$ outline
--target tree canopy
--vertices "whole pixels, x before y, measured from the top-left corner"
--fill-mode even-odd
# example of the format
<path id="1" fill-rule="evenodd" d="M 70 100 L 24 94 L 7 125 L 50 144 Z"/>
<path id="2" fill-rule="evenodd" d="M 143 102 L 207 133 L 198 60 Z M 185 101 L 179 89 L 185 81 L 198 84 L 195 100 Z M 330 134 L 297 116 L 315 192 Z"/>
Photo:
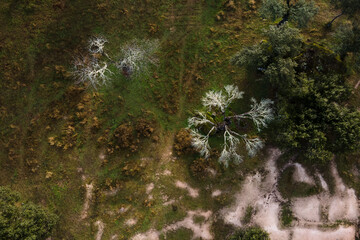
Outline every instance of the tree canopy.
<path id="1" fill-rule="evenodd" d="M 285 149 L 301 152 L 304 159 L 312 162 L 323 163 L 331 159 L 333 154 L 350 152 L 356 150 L 360 145 L 360 113 L 354 109 L 344 106 L 350 95 L 350 90 L 345 81 L 346 66 L 334 52 L 323 46 L 313 43 L 307 43 L 303 42 L 297 29 L 292 29 L 286 24 L 279 27 L 271 26 L 265 33 L 266 40 L 257 45 L 245 48 L 233 57 L 233 63 L 239 66 L 244 66 L 254 72 L 253 65 L 261 73 L 262 79 L 271 83 L 277 94 L 277 103 L 279 130 L 274 136 L 277 142 Z"/>
<path id="2" fill-rule="evenodd" d="M 295 1 L 287 0 L 286 2 L 281 0 L 263 0 L 262 4 L 259 11 L 261 16 L 269 19 L 273 21 L 278 18 L 282 17 L 282 21 L 279 23 L 283 23 L 289 20 L 291 22 L 295 24 L 300 28 L 306 27 L 311 18 L 315 16 L 318 10 L 313 1 L 299 0 Z"/>
<path id="3" fill-rule="evenodd" d="M 334 0 L 330 1 L 335 5 L 335 7 L 342 10 L 342 13 L 347 14 L 351 16 L 353 16 L 358 13 L 360 12 L 360 1 L 356 0 Z"/>
<path id="4" fill-rule="evenodd" d="M 50 235 L 53 228 L 57 222 L 57 216 L 43 208 L 30 202 L 23 202 L 19 194 L 5 187 L 0 187 L 0 239 L 25 240 L 37 240 L 46 239 Z"/>

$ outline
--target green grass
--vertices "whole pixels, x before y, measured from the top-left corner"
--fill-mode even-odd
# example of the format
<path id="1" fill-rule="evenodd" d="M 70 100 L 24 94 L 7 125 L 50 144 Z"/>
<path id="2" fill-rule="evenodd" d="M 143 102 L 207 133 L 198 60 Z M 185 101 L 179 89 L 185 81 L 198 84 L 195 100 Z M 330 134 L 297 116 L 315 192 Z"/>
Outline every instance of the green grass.
<path id="1" fill-rule="evenodd" d="M 282 207 L 281 212 L 281 224 L 285 227 L 290 227 L 293 221 L 294 221 L 294 217 L 291 208 L 291 203 L 289 202 L 285 203 L 280 207 Z"/>
<path id="2" fill-rule="evenodd" d="M 138 232 L 144 232 L 152 228 L 161 230 L 165 225 L 183 220 L 188 210 L 211 210 L 215 212 L 234 201 L 233 193 L 239 190 L 244 175 L 262 166 L 265 157 L 264 152 L 253 158 L 245 157 L 244 162 L 237 166 L 232 165 L 226 169 L 218 165 L 216 159 L 211 160 L 218 175 L 213 179 L 210 175 L 200 179 L 190 174 L 190 164 L 199 154 L 178 158 L 173 161 L 164 161 L 161 157 L 164 150 L 171 142 L 171 134 L 186 126 L 186 120 L 194 110 L 201 107 L 201 98 L 208 89 L 220 89 L 227 84 L 236 84 L 246 95 L 231 108 L 235 112 L 247 111 L 250 97 L 260 98 L 273 97 L 268 84 L 262 81 L 252 81 L 255 77 L 243 69 L 232 66 L 229 61 L 232 55 L 246 45 L 251 45 L 262 40 L 261 29 L 269 24 L 248 9 L 244 0 L 240 2 L 236 11 L 226 11 L 223 6 L 224 1 L 209 0 L 205 1 L 168 0 L 130 1 L 121 0 L 79 1 L 66 2 L 65 6 L 58 6 L 49 1 L 39 1 L 32 9 L 25 11 L 23 5 L 6 0 L 0 3 L 0 24 L 4 27 L 0 33 L 0 39 L 4 39 L 0 45 L 0 71 L 2 93 L 0 100 L 5 109 L 0 107 L 0 131 L 1 135 L 0 160 L 0 185 L 9 185 L 34 201 L 48 206 L 61 217 L 52 239 L 92 239 L 97 230 L 92 224 L 100 218 L 105 224 L 104 239 L 109 239 L 114 234 L 118 234 L 120 239 L 128 239 Z M 149 66 L 149 71 L 132 79 L 126 78 L 113 68 L 112 84 L 98 89 L 99 96 L 92 88 L 70 91 L 75 81 L 65 73 L 71 70 L 73 57 L 85 52 L 88 37 L 97 34 L 105 36 L 109 41 L 106 48 L 110 56 L 118 56 L 121 46 L 134 39 L 158 39 L 161 43 L 158 66 Z M 126 122 L 135 123 L 140 118 L 153 119 L 157 140 L 136 138 L 139 150 L 133 154 L 127 150 L 117 150 L 111 154 L 107 153 L 114 129 Z M 303 185 L 290 184 L 289 172 L 280 178 L 280 188 L 284 196 L 305 196 L 319 192 L 315 188 Z M 89 213 L 89 218 L 79 223 L 85 193 L 84 184 L 91 181 L 95 184 L 95 195 Z M 70 138 L 74 146 L 66 149 L 49 145 L 49 137 L 60 137 L 64 135 Z M 213 225 L 216 239 L 223 239 L 234 229 L 218 220 Z M 198 189 L 200 196 L 195 199 L 188 196 L 187 191 L 176 188 L 173 183 L 177 180 L 183 181 Z M 190 239 L 192 234 L 189 230 L 180 229 L 166 235 L 167 239 Z M 146 189 L 148 183 L 154 183 L 153 200 L 149 200 Z M 171 205 L 164 207 L 162 198 L 165 194 L 177 208 L 176 212 Z M 221 189 L 223 194 L 213 199 L 208 188 Z M 86 123 L 76 115 L 82 112 L 77 108 L 80 103 L 84 105 Z M 106 196 L 102 193 L 111 187 L 118 189 L 116 196 Z M 130 218 L 137 218 L 138 224 L 129 228 L 123 224 Z M 100 129 L 92 129 L 93 117 L 99 118 Z M 226 19 L 219 21 L 214 19 L 220 11 L 224 11 Z M 70 125 L 75 128 L 74 134 L 66 135 L 65 129 Z M 172 172 L 171 176 L 158 176 L 166 169 Z M 253 211 L 249 209 L 243 221 L 247 222 Z M 217 137 L 212 144 L 219 146 L 223 140 Z M 105 153 L 107 163 L 98 158 L 100 153 Z M 130 207 L 125 213 L 116 213 L 120 208 Z M 340 164 L 341 174 L 350 170 Z M 54 172 L 50 179 L 45 178 L 47 171 Z M 54 118 L 49 117 L 56 109 L 59 116 Z M 156 25 L 157 32 L 150 32 L 151 25 Z M 105 138 L 104 142 L 98 142 L 98 138 Z M 123 170 L 127 166 L 134 171 Z M 143 157 L 152 159 L 143 162 Z M 344 177 L 348 183 L 352 180 Z M 200 223 L 204 219 L 196 218 Z M 251 134 L 258 134 L 251 130 Z"/>

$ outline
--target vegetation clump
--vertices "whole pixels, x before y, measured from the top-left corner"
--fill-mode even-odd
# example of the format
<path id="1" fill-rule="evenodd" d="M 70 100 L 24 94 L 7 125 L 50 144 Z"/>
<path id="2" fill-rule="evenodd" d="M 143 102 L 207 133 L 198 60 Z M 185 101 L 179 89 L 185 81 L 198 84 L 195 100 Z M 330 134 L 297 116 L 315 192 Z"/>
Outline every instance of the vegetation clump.
<path id="1" fill-rule="evenodd" d="M 242 229 L 238 231 L 229 238 L 227 239 L 230 240 L 270 240 L 269 234 L 265 231 L 258 227 L 252 227 L 248 228 Z"/>
<path id="2" fill-rule="evenodd" d="M 290 0 L 285 1 L 281 0 L 263 0 L 261 7 L 259 11 L 261 16 L 265 18 L 271 19 L 273 21 L 281 17 L 282 19 L 278 25 L 280 25 L 288 21 L 296 24 L 300 28 L 306 27 L 311 18 L 315 16 L 318 11 L 318 9 L 313 1 L 299 0 L 294 1 Z"/>
<path id="3" fill-rule="evenodd" d="M 192 138 L 189 129 L 180 129 L 176 135 L 175 136 L 174 149 L 176 154 L 180 156 L 186 154 L 191 153 L 193 152 L 192 143 Z"/>
<path id="4" fill-rule="evenodd" d="M 304 43 L 297 29 L 291 28 L 286 24 L 279 27 L 272 26 L 269 30 L 265 31 L 266 40 L 259 44 L 251 47 L 247 47 L 233 57 L 233 64 L 240 66 L 245 66 L 250 70 L 260 72 L 263 79 L 271 83 L 278 96 L 277 107 L 279 118 L 277 122 L 279 124 L 274 139 L 285 149 L 298 152 L 304 160 L 313 163 L 325 163 L 331 159 L 333 154 L 351 152 L 356 150 L 360 145 L 360 113 L 354 109 L 344 106 L 350 95 L 350 91 L 345 80 L 345 66 L 335 53 L 328 49 L 317 44 Z"/>
<path id="5" fill-rule="evenodd" d="M 23 201 L 18 193 L 10 190 L 9 188 L 4 187 L 0 187 L 0 238 L 3 239 L 24 240 L 37 239 L 44 239 L 50 236 L 53 229 L 57 223 L 59 217 L 45 209 L 40 206 L 36 205 L 31 202 Z"/>

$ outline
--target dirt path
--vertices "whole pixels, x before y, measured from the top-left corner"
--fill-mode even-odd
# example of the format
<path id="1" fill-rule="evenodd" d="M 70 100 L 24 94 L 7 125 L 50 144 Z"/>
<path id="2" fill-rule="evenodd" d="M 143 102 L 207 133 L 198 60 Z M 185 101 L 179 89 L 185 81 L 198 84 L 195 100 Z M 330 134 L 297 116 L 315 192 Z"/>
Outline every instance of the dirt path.
<path id="1" fill-rule="evenodd" d="M 102 236 L 104 231 L 104 227 L 105 227 L 103 222 L 100 220 L 97 221 L 93 224 L 98 227 L 98 230 L 95 237 L 95 240 L 101 240 L 102 238 Z"/>
<path id="2" fill-rule="evenodd" d="M 91 200 L 92 202 L 93 190 L 93 183 L 90 183 L 85 185 L 86 191 L 85 199 L 82 212 L 81 215 L 81 220 L 83 220 L 88 217 L 88 212 L 90 205 Z"/>
<path id="3" fill-rule="evenodd" d="M 280 151 L 275 149 L 269 150 L 269 156 L 265 168 L 268 173 L 265 177 L 258 173 L 252 175 L 248 175 L 239 193 L 233 206 L 222 210 L 222 215 L 225 222 L 239 227 L 243 226 L 241 221 L 245 215 L 247 207 L 251 206 L 255 209 L 255 213 L 252 217 L 251 221 L 251 225 L 257 225 L 269 232 L 271 239 L 278 240 L 311 240 L 315 239 L 320 240 L 353 240 L 355 235 L 355 225 L 357 224 L 359 215 L 359 206 L 354 190 L 348 187 L 344 184 L 337 171 L 336 165 L 333 161 L 331 167 L 332 174 L 335 180 L 335 194 L 331 195 L 327 187 L 327 183 L 322 179 L 324 187 L 323 193 L 302 198 L 292 198 L 292 211 L 297 219 L 293 227 L 287 228 L 281 227 L 279 216 L 280 216 L 281 204 L 286 199 L 282 199 L 277 189 L 277 180 L 279 176 L 279 171 L 276 167 L 275 161 L 280 155 Z M 296 174 L 295 178 L 299 181 L 313 183 L 313 180 L 309 181 L 310 178 L 302 166 L 299 164 L 295 166 L 300 170 Z M 322 228 L 327 225 L 338 225 L 338 228 Z M 338 222 L 344 220 L 352 224 L 343 225 Z"/>
<path id="4" fill-rule="evenodd" d="M 211 211 L 203 211 L 197 210 L 195 211 L 188 211 L 186 217 L 182 220 L 166 226 L 162 229 L 158 231 L 154 229 L 150 229 L 150 230 L 144 233 L 138 234 L 131 238 L 131 240 L 159 240 L 161 234 L 165 234 L 170 231 L 176 231 L 177 229 L 184 228 L 191 230 L 193 233 L 192 239 L 212 240 L 213 238 L 210 230 L 212 221 L 211 219 L 212 213 Z M 199 217 L 199 216 L 205 219 L 203 223 L 197 223 L 194 221 L 194 217 Z"/>

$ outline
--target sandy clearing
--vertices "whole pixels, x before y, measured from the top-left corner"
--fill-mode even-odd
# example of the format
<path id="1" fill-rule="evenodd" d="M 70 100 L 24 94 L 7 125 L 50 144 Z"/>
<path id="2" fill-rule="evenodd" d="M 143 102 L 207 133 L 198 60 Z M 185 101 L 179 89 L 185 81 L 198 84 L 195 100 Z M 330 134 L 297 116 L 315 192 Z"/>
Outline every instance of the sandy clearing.
<path id="1" fill-rule="evenodd" d="M 316 229 L 300 228 L 295 228 L 293 233 L 293 237 L 292 240 L 354 240 L 355 238 L 355 227 L 352 226 L 348 227 L 344 227 L 342 226 L 337 229 L 332 231 L 321 231 Z"/>
<path id="2" fill-rule="evenodd" d="M 354 190 L 346 187 L 343 181 L 340 177 L 336 168 L 336 164 L 332 160 L 331 167 L 332 174 L 335 180 L 335 188 L 336 194 L 330 199 L 329 208 L 329 220 L 331 221 L 342 220 L 357 221 L 359 214 L 358 209 L 359 207 L 357 202 L 357 198 Z"/>
<path id="3" fill-rule="evenodd" d="M 93 190 L 93 183 L 90 183 L 85 185 L 86 191 L 85 201 L 83 207 L 82 213 L 81 214 L 81 218 L 82 220 L 88 217 L 88 212 L 90 205 L 91 200 L 92 202 Z"/>
<path id="4" fill-rule="evenodd" d="M 267 174 L 265 177 L 258 173 L 247 176 L 233 206 L 226 208 L 221 211 L 222 216 L 225 222 L 239 227 L 242 227 L 241 220 L 245 214 L 246 208 L 250 206 L 254 207 L 256 213 L 252 216 L 251 225 L 257 225 L 269 232 L 271 239 L 276 240 L 314 240 L 330 240 L 334 239 L 351 240 L 355 238 L 355 226 L 340 226 L 336 229 L 321 230 L 318 228 L 324 224 L 336 223 L 339 220 L 347 220 L 356 224 L 359 215 L 358 210 L 358 205 L 354 190 L 345 186 L 337 171 L 335 163 L 332 161 L 332 174 L 335 180 L 335 195 L 332 197 L 328 191 L 328 185 L 319 173 L 317 174 L 322 186 L 325 191 L 319 194 L 303 198 L 292 198 L 292 210 L 294 214 L 299 220 L 294 223 L 296 227 L 284 228 L 280 228 L 280 222 L 279 218 L 280 208 L 280 203 L 284 201 L 277 189 L 277 180 L 279 175 L 279 171 L 276 167 L 276 160 L 280 155 L 280 151 L 275 149 L 271 149 L 265 167 Z M 296 178 L 300 181 L 315 184 L 314 179 L 306 174 L 305 169 L 299 164 L 289 163 L 284 168 L 293 165 L 297 168 L 298 174 Z M 329 219 L 322 223 L 321 214 L 322 210 Z"/>
<path id="5" fill-rule="evenodd" d="M 319 198 L 316 196 L 309 196 L 311 197 L 301 198 L 296 198 L 292 200 L 292 206 L 293 204 L 292 210 L 295 216 L 300 219 L 303 220 L 308 221 L 319 222 L 321 218 L 321 206 Z"/>
<path id="6" fill-rule="evenodd" d="M 176 187 L 183 189 L 186 189 L 191 197 L 195 198 L 199 196 L 199 190 L 197 189 L 191 188 L 187 183 L 177 180 L 175 183 Z"/>
<path id="7" fill-rule="evenodd" d="M 241 219 L 244 217 L 246 209 L 248 206 L 255 202 L 260 194 L 260 187 L 261 177 L 258 173 L 253 176 L 247 176 L 241 190 L 239 194 L 236 195 L 236 204 L 233 206 L 222 211 L 223 216 L 226 223 L 229 223 L 234 225 L 240 227 L 242 226 Z"/>

